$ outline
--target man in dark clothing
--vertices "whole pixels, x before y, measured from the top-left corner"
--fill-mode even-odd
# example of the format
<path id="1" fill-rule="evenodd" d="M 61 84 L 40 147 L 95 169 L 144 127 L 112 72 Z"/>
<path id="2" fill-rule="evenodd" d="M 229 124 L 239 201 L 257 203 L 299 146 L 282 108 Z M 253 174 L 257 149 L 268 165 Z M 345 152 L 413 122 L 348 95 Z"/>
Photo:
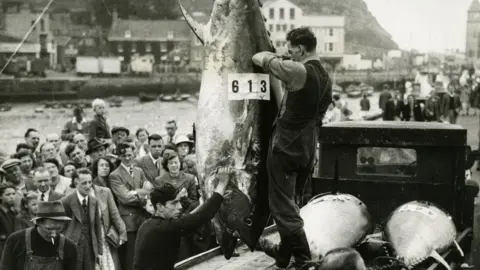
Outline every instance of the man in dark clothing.
<path id="1" fill-rule="evenodd" d="M 64 207 L 60 201 L 54 202 L 39 202 L 35 220 L 36 224 L 35 227 L 13 233 L 7 239 L 0 263 L 0 270 L 48 269 L 67 270 L 76 269 L 77 261 L 77 250 L 73 241 L 58 233 L 62 230 L 65 221 L 71 220 L 65 214 Z"/>
<path id="2" fill-rule="evenodd" d="M 393 121 L 398 120 L 400 119 L 401 107 L 403 106 L 403 102 L 400 102 L 397 97 L 398 97 L 398 93 L 394 92 L 391 96 L 391 98 L 387 101 L 385 105 L 385 109 L 383 115 L 383 120 L 386 121 Z"/>
<path id="3" fill-rule="evenodd" d="M 255 64 L 282 81 L 285 87 L 285 91 L 274 126 L 268 152 L 267 167 L 269 178 L 269 203 L 272 214 L 280 234 L 281 244 L 270 251 L 264 251 L 276 259 L 276 267 L 282 269 L 288 267 L 292 254 L 295 258 L 295 263 L 291 266 L 302 268 L 311 258 L 309 246 L 303 227 L 303 221 L 299 214 L 299 208 L 295 202 L 295 196 L 303 194 L 310 175 L 312 174 L 317 142 L 317 130 L 329 106 L 332 102 L 332 84 L 328 74 L 323 67 L 315 50 L 317 45 L 316 38 L 310 28 L 302 27 L 290 31 L 286 37 L 288 47 L 292 60 L 284 60 L 270 52 L 261 52 L 254 55 L 252 60 Z M 276 95 L 281 95 L 278 90 Z"/>
<path id="4" fill-rule="evenodd" d="M 383 90 L 379 97 L 379 108 L 383 110 L 384 112 L 386 109 L 386 103 L 392 98 L 392 94 L 390 92 L 389 87 L 386 83 L 383 87 Z"/>
<path id="5" fill-rule="evenodd" d="M 61 139 L 64 141 L 68 141 L 70 136 L 73 136 L 75 133 L 79 132 L 85 135 L 88 135 L 88 121 L 84 118 L 83 113 L 84 115 L 83 109 L 80 107 L 76 107 L 73 111 L 74 116 L 72 120 L 67 121 L 61 133 Z"/>
<path id="6" fill-rule="evenodd" d="M 177 258 L 181 240 L 181 237 L 189 234 L 212 219 L 219 209 L 227 186 L 228 185 L 231 172 L 229 168 L 220 168 L 216 176 L 218 183 L 211 197 L 202 205 L 190 213 L 180 217 L 182 211 L 181 198 L 187 195 L 185 192 L 180 192 L 171 185 L 167 184 L 159 188 L 155 188 L 149 197 L 155 209 L 155 213 L 151 218 L 144 222 L 139 229 L 135 245 L 134 270 L 169 270 L 174 269 L 174 265 Z"/>

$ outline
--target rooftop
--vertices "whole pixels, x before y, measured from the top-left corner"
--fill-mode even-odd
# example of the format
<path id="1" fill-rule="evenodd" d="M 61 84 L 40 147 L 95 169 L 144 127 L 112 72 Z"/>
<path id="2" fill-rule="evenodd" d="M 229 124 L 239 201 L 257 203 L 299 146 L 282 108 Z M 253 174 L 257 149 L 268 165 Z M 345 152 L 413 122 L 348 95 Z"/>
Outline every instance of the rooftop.
<path id="1" fill-rule="evenodd" d="M 470 12 L 473 11 L 480 11 L 480 4 L 478 0 L 472 0 L 472 2 L 470 6 L 468 11 Z"/>

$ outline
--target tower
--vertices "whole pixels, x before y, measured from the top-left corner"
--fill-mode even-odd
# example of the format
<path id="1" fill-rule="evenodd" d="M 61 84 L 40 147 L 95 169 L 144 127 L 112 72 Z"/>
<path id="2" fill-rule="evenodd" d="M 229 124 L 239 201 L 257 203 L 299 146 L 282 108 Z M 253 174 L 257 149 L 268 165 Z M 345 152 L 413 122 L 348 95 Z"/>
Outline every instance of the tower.
<path id="1" fill-rule="evenodd" d="M 467 59 L 471 60 L 480 58 L 480 4 L 479 0 L 473 0 L 468 10 L 467 23 L 466 47 L 466 55 Z"/>

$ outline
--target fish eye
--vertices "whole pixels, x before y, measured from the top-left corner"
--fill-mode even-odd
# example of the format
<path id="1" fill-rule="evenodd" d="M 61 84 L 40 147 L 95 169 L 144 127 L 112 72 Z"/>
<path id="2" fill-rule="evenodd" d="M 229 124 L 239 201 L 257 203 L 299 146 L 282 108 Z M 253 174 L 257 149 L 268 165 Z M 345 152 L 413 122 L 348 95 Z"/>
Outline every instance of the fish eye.
<path id="1" fill-rule="evenodd" d="M 246 226 L 251 227 L 253 223 L 251 219 L 249 218 L 245 218 L 244 221 L 245 225 L 248 225 Z"/>

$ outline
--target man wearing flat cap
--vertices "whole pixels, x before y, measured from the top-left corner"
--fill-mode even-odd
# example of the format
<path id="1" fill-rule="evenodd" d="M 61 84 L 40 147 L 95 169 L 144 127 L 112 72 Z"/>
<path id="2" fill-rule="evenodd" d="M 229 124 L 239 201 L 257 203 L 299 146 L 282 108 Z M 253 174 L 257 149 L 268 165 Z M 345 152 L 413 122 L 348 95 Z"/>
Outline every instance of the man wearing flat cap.
<path id="1" fill-rule="evenodd" d="M 65 270 L 77 269 L 77 250 L 73 241 L 59 233 L 63 229 L 65 222 L 72 220 L 66 216 L 64 208 L 60 201 L 52 202 L 38 202 L 36 217 L 32 220 L 36 223 L 34 227 L 12 233 L 7 239 L 0 263 L 0 270 L 48 269 Z"/>
<path id="2" fill-rule="evenodd" d="M 5 182 L 12 186 L 16 189 L 15 208 L 18 211 L 20 211 L 20 205 L 21 200 L 26 192 L 28 191 L 25 180 L 22 175 L 19 165 L 20 165 L 20 160 L 16 159 L 8 159 L 0 165 L 0 169 L 4 171 L 5 178 Z"/>
<path id="3" fill-rule="evenodd" d="M 113 153 L 117 155 L 116 150 L 117 145 L 118 145 L 125 142 L 130 134 L 130 132 L 127 128 L 120 126 L 114 126 L 111 131 L 113 144 L 114 148 Z"/>

